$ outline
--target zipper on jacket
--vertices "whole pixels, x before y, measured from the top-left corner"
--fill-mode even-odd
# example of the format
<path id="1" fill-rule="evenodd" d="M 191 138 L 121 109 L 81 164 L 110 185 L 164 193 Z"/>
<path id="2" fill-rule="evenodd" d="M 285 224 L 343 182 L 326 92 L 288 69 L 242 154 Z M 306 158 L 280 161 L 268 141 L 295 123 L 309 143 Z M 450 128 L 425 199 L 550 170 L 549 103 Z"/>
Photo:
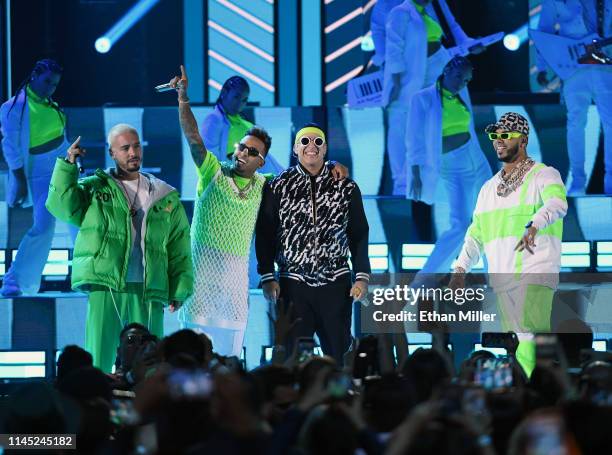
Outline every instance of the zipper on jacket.
<path id="1" fill-rule="evenodd" d="M 314 236 L 313 242 L 314 248 L 313 252 L 315 269 L 314 272 L 318 274 L 318 262 L 317 250 L 318 246 L 317 239 L 317 222 L 316 211 L 317 207 L 316 202 L 316 177 L 309 176 L 310 181 L 311 201 L 312 205 L 313 227 L 314 233 L 313 238 Z M 317 283 L 318 281 L 318 275 L 317 276 Z"/>
<path id="2" fill-rule="evenodd" d="M 146 280 L 146 250 L 145 246 L 146 240 L 147 225 L 149 212 L 162 200 L 169 196 L 174 190 L 165 192 L 165 191 L 158 192 L 156 199 L 152 199 L 147 209 L 143 215 L 143 221 L 141 229 L 141 246 L 143 261 L 143 296 L 147 295 Z M 122 203 L 125 212 L 129 214 L 128 201 L 128 197 L 124 189 L 119 186 L 112 175 L 108 171 L 98 170 L 96 174 L 110 182 L 109 185 L 114 186 L 114 191 L 119 194 L 123 195 Z M 118 290 L 122 281 L 126 285 L 126 276 L 132 249 L 128 249 L 124 258 L 123 269 L 117 286 Z M 131 216 L 126 221 L 127 234 L 130 246 L 132 244 L 131 231 L 132 227 Z M 149 180 L 150 190 L 152 194 L 153 181 Z M 149 178 L 145 175 L 141 174 L 143 178 Z"/>

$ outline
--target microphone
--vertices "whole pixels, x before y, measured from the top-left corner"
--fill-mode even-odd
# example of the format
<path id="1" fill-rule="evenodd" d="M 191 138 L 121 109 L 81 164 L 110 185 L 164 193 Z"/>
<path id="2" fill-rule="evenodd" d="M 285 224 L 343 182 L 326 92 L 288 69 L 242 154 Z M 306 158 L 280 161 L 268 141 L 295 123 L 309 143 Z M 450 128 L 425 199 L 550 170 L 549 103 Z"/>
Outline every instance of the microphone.
<path id="1" fill-rule="evenodd" d="M 175 88 L 171 86 L 170 82 L 165 84 L 162 84 L 155 87 L 154 89 L 159 93 L 168 91 L 175 90 Z"/>
<path id="2" fill-rule="evenodd" d="M 81 156 L 79 155 L 78 154 L 75 158 L 75 163 L 78 169 L 79 173 L 84 173 L 84 168 L 82 162 Z"/>
<path id="3" fill-rule="evenodd" d="M 180 80 L 175 88 L 170 84 L 172 83 L 167 83 L 156 86 L 154 87 L 155 91 L 159 93 L 179 89 L 182 87 L 182 83 Z"/>

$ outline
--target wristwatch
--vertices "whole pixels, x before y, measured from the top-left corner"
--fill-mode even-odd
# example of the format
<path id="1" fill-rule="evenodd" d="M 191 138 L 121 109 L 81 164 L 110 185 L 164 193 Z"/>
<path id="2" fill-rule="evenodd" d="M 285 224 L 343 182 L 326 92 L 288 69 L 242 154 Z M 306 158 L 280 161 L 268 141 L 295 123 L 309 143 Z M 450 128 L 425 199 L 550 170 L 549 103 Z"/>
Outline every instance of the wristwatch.
<path id="1" fill-rule="evenodd" d="M 533 221 L 529 221 L 525 226 L 526 229 L 530 229 L 528 228 L 532 227 L 533 223 Z"/>

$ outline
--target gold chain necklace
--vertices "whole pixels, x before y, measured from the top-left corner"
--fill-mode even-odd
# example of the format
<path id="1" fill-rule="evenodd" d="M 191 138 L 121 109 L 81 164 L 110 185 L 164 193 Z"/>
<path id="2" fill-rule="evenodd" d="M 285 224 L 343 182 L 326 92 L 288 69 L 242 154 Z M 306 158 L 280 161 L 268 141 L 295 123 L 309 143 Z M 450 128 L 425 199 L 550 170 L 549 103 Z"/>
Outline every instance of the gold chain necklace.
<path id="1" fill-rule="evenodd" d="M 255 175 L 253 175 L 249 181 L 249 182 L 244 188 L 240 189 L 234 175 L 232 175 L 232 180 L 237 191 L 240 199 L 245 199 L 248 197 L 248 193 L 253 185 L 255 179 Z"/>
<path id="2" fill-rule="evenodd" d="M 138 196 L 140 185 L 141 177 L 140 173 L 138 177 L 137 189 L 132 202 L 129 207 L 129 212 L 131 217 L 134 217 L 136 214 L 135 204 Z M 120 178 L 118 180 L 122 187 L 127 197 L 125 198 L 129 198 L 129 194 L 126 187 Z M 128 199 L 128 203 L 129 203 L 129 199 Z"/>

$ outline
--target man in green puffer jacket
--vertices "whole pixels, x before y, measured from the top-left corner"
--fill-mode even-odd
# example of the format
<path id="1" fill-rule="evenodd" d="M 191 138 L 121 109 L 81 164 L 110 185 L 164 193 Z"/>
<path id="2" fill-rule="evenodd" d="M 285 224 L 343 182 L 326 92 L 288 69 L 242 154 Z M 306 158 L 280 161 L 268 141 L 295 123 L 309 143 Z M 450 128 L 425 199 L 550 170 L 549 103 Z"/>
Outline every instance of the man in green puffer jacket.
<path id="1" fill-rule="evenodd" d="M 154 334 L 161 337 L 163 333 L 163 304 L 168 302 L 172 313 L 192 294 L 193 280 L 190 246 L 190 226 L 178 193 L 173 187 L 149 174 L 141 173 L 142 151 L 138 132 L 129 124 L 117 124 L 108 133 L 109 153 L 116 167 L 105 171 L 98 169 L 93 176 L 78 180 L 76 157 L 86 153 L 79 145 L 80 137 L 69 147 L 66 159 L 58 158 L 51 181 L 46 207 L 57 218 L 80 227 L 74 248 L 72 274 L 72 289 L 89 293 L 86 333 L 86 347 L 93 355 L 94 365 L 109 373 L 114 361 L 120 333 L 125 325 L 134 322 L 142 323 Z"/>

